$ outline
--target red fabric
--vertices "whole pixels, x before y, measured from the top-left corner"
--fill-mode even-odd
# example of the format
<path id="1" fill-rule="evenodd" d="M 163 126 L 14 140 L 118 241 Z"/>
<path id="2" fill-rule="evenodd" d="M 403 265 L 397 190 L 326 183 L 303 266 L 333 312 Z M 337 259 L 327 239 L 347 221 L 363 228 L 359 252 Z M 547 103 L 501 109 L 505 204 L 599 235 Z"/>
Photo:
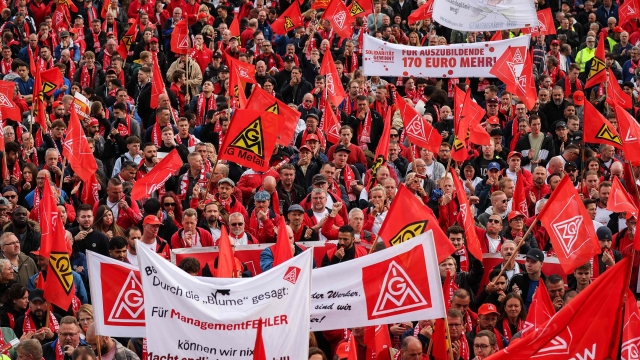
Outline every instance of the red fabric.
<path id="1" fill-rule="evenodd" d="M 66 137 L 64 142 L 62 155 L 67 159 L 70 165 L 75 172 L 82 180 L 86 182 L 90 181 L 92 176 L 98 169 L 95 157 L 90 149 L 82 127 L 79 121 L 74 107 L 71 107 L 69 125 L 66 133 Z"/>
<path id="2" fill-rule="evenodd" d="M 211 232 L 205 230 L 201 228 L 196 228 L 198 235 L 197 239 L 198 243 L 200 243 L 202 247 L 207 247 L 214 246 L 214 242 L 212 237 Z M 184 230 L 180 230 L 172 235 L 170 244 L 172 249 L 186 248 L 192 246 L 187 246 L 183 238 L 184 234 Z"/>
<path id="3" fill-rule="evenodd" d="M 241 190 L 243 199 L 246 199 L 246 203 L 253 195 L 253 190 L 261 187 L 266 176 L 273 176 L 278 182 L 279 178 L 279 174 L 273 169 L 271 168 L 267 171 L 262 173 L 254 172 L 247 172 L 243 173 L 238 182 L 237 187 Z"/>

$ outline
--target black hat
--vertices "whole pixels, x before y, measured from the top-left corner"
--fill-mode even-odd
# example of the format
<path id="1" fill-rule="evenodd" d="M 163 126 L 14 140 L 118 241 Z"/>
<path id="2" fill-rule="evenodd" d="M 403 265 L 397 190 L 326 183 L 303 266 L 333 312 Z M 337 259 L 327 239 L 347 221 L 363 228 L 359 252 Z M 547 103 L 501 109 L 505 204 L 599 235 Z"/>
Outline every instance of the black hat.
<path id="1" fill-rule="evenodd" d="M 501 128 L 495 128 L 491 130 L 490 135 L 491 136 L 503 136 L 503 133 Z"/>
<path id="2" fill-rule="evenodd" d="M 216 52 L 213 54 L 213 58 L 217 58 L 221 59 L 222 57 L 220 53 Z"/>
<path id="3" fill-rule="evenodd" d="M 607 240 L 612 240 L 612 231 L 606 226 L 602 226 L 598 228 L 596 232 L 598 239 L 598 240 L 602 241 Z"/>
<path id="4" fill-rule="evenodd" d="M 352 151 L 346 146 L 341 144 L 337 146 L 334 151 L 334 154 L 336 154 L 341 151 L 347 152 L 348 154 Z"/>
<path id="5" fill-rule="evenodd" d="M 526 255 L 526 258 L 530 258 L 537 261 L 544 262 L 544 253 L 539 249 L 537 248 L 533 248 L 529 250 Z"/>
<path id="6" fill-rule="evenodd" d="M 250 56 L 254 56 L 255 54 L 253 50 L 250 49 L 245 51 L 246 55 L 250 57 Z"/>
<path id="7" fill-rule="evenodd" d="M 290 55 L 286 55 L 281 59 L 285 62 L 294 62 L 295 60 L 293 56 Z"/>
<path id="8" fill-rule="evenodd" d="M 227 72 L 227 73 L 229 72 L 229 68 L 226 66 L 223 65 L 219 67 L 218 71 L 219 73 L 222 72 Z"/>
<path id="9" fill-rule="evenodd" d="M 37 301 L 45 302 L 44 295 L 44 290 L 37 288 L 32 290 L 31 290 L 29 294 L 29 300 L 30 302 Z"/>
<path id="10" fill-rule="evenodd" d="M 561 127 L 562 127 L 566 128 L 567 126 L 566 122 L 562 121 L 558 121 L 555 126 L 555 129 L 557 129 Z"/>
<path id="11" fill-rule="evenodd" d="M 314 185 L 328 182 L 327 177 L 323 174 L 317 174 L 312 177 L 312 184 Z"/>
<path id="12" fill-rule="evenodd" d="M 305 116 L 305 120 L 306 120 L 311 117 L 312 118 L 313 118 L 317 121 L 319 121 L 319 119 L 318 115 L 317 115 L 313 113 L 309 113 Z"/>
<path id="13" fill-rule="evenodd" d="M 565 163 L 564 168 L 566 170 L 573 167 L 575 169 L 577 169 L 577 167 L 576 163 L 572 161 L 569 161 Z"/>

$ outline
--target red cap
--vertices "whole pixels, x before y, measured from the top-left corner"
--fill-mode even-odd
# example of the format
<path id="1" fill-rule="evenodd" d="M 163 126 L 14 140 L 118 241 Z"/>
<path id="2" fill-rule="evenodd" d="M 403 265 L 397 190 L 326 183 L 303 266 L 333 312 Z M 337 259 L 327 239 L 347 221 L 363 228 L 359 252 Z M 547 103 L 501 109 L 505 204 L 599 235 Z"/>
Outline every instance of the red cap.
<path id="1" fill-rule="evenodd" d="M 507 159 L 509 159 L 514 156 L 520 157 L 521 159 L 522 155 L 520 152 L 516 151 L 511 151 L 508 155 Z"/>
<path id="2" fill-rule="evenodd" d="M 573 96 L 574 104 L 578 106 L 583 106 L 585 101 L 584 92 L 579 90 L 573 93 Z"/>
<path id="3" fill-rule="evenodd" d="M 115 36 L 114 32 L 107 32 L 106 36 L 108 37 L 111 36 Z"/>
<path id="4" fill-rule="evenodd" d="M 208 14 L 203 12 L 201 12 L 197 15 L 197 19 L 199 20 L 205 18 L 209 18 L 211 15 Z"/>
<path id="5" fill-rule="evenodd" d="M 560 45 L 560 42 L 557 40 L 552 40 L 551 43 L 551 45 Z"/>
<path id="6" fill-rule="evenodd" d="M 36 251 L 33 251 L 30 253 L 36 256 L 40 256 L 40 251 L 38 250 L 34 250 Z"/>
<path id="7" fill-rule="evenodd" d="M 616 26 L 613 31 L 615 32 L 613 33 L 622 33 L 624 31 L 622 27 L 618 26 Z"/>
<path id="8" fill-rule="evenodd" d="M 74 28 L 70 28 L 72 29 L 69 29 L 69 32 L 73 34 L 78 34 L 78 29 Z"/>
<path id="9" fill-rule="evenodd" d="M 349 354 L 349 344 L 350 344 L 349 340 L 344 340 L 346 341 L 341 342 L 336 349 L 336 355 L 341 359 L 348 358 Z"/>
<path id="10" fill-rule="evenodd" d="M 524 217 L 526 216 L 522 213 L 518 211 L 512 211 L 508 216 L 508 221 L 510 221 L 517 217 Z"/>
<path id="11" fill-rule="evenodd" d="M 52 103 L 52 108 L 56 108 L 60 106 L 63 106 L 64 105 L 62 101 L 56 101 Z"/>
<path id="12" fill-rule="evenodd" d="M 302 150 L 306 150 L 310 152 L 312 152 L 312 151 L 309 146 L 305 145 L 301 145 L 303 146 L 300 146 L 299 151 L 302 152 Z"/>
<path id="13" fill-rule="evenodd" d="M 90 119 L 89 126 L 95 126 L 99 125 L 99 121 L 95 117 L 91 117 Z"/>
<path id="14" fill-rule="evenodd" d="M 500 121 L 498 117 L 496 116 L 492 116 L 488 118 L 487 123 L 493 125 L 500 125 Z"/>
<path id="15" fill-rule="evenodd" d="M 156 37 L 152 37 L 150 40 L 150 43 L 159 43 L 158 39 Z"/>
<path id="16" fill-rule="evenodd" d="M 483 303 L 485 304 L 481 305 L 478 311 L 478 315 L 485 315 L 494 314 L 499 315 L 499 313 L 495 305 L 491 303 Z"/>
<path id="17" fill-rule="evenodd" d="M 306 139 L 306 141 L 311 141 L 311 140 L 315 141 L 319 141 L 319 139 L 317 135 L 315 134 L 307 134 Z"/>
<path id="18" fill-rule="evenodd" d="M 144 218 L 143 226 L 148 225 L 162 225 L 162 223 L 157 216 L 151 215 L 149 215 Z"/>
<path id="19" fill-rule="evenodd" d="M 129 20 L 128 18 L 128 23 L 131 24 L 135 23 L 136 19 L 134 18 L 130 18 Z"/>

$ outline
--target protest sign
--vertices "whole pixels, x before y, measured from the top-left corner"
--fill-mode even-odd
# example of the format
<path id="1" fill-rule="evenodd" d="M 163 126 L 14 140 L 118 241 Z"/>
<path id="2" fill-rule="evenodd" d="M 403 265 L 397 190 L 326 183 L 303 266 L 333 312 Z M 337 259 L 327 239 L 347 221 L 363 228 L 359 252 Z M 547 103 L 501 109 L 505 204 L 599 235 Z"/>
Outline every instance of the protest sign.
<path id="1" fill-rule="evenodd" d="M 176 359 L 215 359 L 219 358 L 252 359 L 257 330 L 261 324 L 266 357 L 280 359 L 300 359 L 308 357 L 308 332 L 312 259 L 312 251 L 306 251 L 275 268 L 254 278 L 242 279 L 230 284 L 229 279 L 212 279 L 210 284 L 188 274 L 160 257 L 141 243 L 137 250 L 145 303 L 146 331 L 149 360 Z"/>
<path id="2" fill-rule="evenodd" d="M 366 76 L 405 77 L 411 76 L 418 77 L 452 78 L 479 77 L 491 78 L 496 77 L 489 72 L 497 60 L 510 47 L 529 47 L 530 36 L 520 36 L 505 40 L 476 43 L 454 44 L 443 46 L 418 47 L 403 45 L 393 44 L 365 35 L 364 40 L 363 69 Z"/>
<path id="3" fill-rule="evenodd" d="M 505 30 L 538 26 L 538 19 L 534 3 L 528 0 L 434 0 L 433 9 L 433 20 L 446 27 L 461 31 L 482 31 Z"/>

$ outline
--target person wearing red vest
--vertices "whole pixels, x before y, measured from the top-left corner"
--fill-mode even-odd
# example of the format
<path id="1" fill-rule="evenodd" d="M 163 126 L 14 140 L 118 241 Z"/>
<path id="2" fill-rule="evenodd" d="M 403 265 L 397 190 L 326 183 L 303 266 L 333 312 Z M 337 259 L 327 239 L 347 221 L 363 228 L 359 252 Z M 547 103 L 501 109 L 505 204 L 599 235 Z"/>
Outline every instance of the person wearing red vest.
<path id="1" fill-rule="evenodd" d="M 168 242 L 158 236 L 158 232 L 162 222 L 157 216 L 153 215 L 149 215 L 144 218 L 143 225 L 143 233 L 141 238 L 141 242 L 140 246 L 146 246 L 150 248 L 155 252 L 167 260 L 170 260 L 170 248 Z"/>
<path id="2" fill-rule="evenodd" d="M 339 228 L 338 233 L 338 244 L 336 248 L 329 249 L 323 259 L 322 263 L 322 267 L 336 264 L 347 261 L 367 255 L 368 250 L 364 247 L 355 243 L 354 233 L 355 231 L 351 225 L 344 225 Z"/>

